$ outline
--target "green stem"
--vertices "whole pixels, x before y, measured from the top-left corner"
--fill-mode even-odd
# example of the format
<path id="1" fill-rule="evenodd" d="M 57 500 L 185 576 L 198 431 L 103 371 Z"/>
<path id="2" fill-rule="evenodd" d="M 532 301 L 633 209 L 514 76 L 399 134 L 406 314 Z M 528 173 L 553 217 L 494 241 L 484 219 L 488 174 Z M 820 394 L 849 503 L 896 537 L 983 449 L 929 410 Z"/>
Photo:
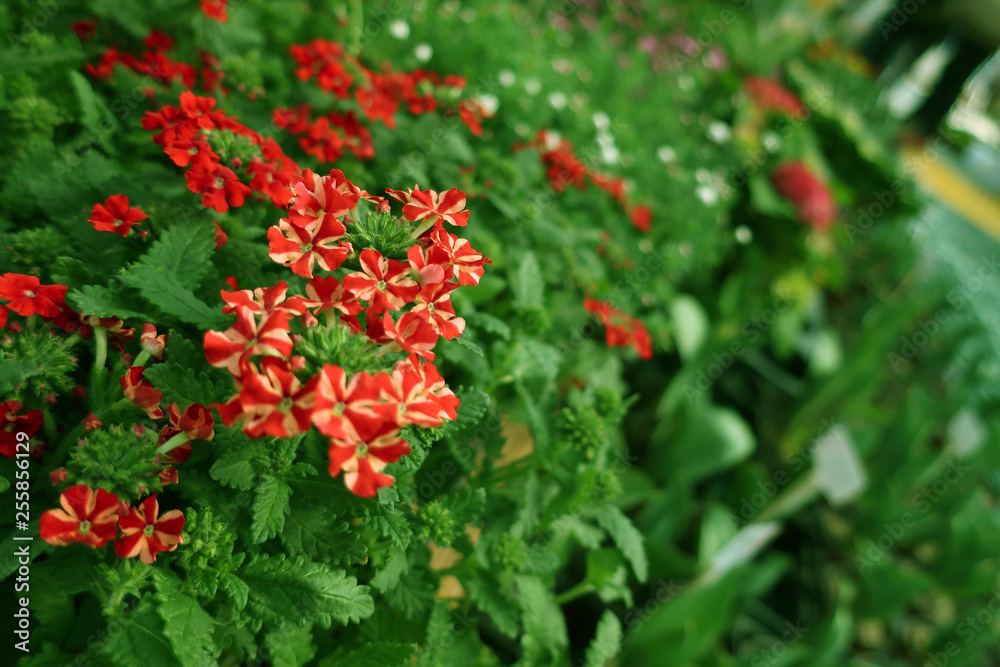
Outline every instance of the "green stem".
<path id="1" fill-rule="evenodd" d="M 350 51 L 351 55 L 356 56 L 360 53 L 361 47 L 361 40 L 364 30 L 364 13 L 362 0 L 350 0 L 349 16 L 351 31 L 351 44 Z"/>
<path id="2" fill-rule="evenodd" d="M 105 366 L 107 355 L 107 330 L 102 327 L 94 327 L 94 332 L 96 347 L 95 359 L 94 366 L 95 370 L 103 370 Z"/>
<path id="3" fill-rule="evenodd" d="M 132 366 L 138 367 L 140 366 L 144 366 L 149 359 L 151 355 L 147 350 L 143 350 L 134 360 Z"/>
<path id="4" fill-rule="evenodd" d="M 569 589 L 556 597 L 555 600 L 558 605 L 563 605 L 577 598 L 595 591 L 594 585 L 587 581 L 584 581 Z"/>
<path id="5" fill-rule="evenodd" d="M 174 449 L 188 442 L 189 438 L 185 432 L 181 432 L 172 437 L 165 443 L 157 449 L 157 454 L 165 454 Z"/>
<path id="6" fill-rule="evenodd" d="M 411 239 L 416 239 L 431 227 L 433 226 L 437 219 L 436 217 L 430 217 L 420 224 L 410 236 Z"/>

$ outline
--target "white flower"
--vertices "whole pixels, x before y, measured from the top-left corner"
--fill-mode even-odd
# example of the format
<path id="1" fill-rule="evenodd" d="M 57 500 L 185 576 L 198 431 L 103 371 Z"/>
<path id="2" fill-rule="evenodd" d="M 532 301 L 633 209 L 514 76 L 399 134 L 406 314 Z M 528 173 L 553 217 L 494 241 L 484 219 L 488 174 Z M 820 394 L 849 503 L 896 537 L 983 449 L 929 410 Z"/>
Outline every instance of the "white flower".
<path id="1" fill-rule="evenodd" d="M 620 152 L 618 148 L 612 145 L 606 145 L 601 148 L 601 161 L 605 164 L 614 164 L 619 162 L 620 158 Z"/>
<path id="2" fill-rule="evenodd" d="M 749 244 L 752 240 L 753 236 L 752 232 L 746 225 L 740 225 L 733 231 L 737 242 L 743 245 Z"/>
<path id="3" fill-rule="evenodd" d="M 668 164 L 674 162 L 677 158 L 676 151 L 672 147 L 666 146 L 662 146 L 657 150 L 657 155 L 661 162 Z"/>
<path id="4" fill-rule="evenodd" d="M 496 112 L 500 104 L 499 99 L 494 94 L 485 93 L 476 98 L 483 112 L 486 117 L 492 117 Z"/>
<path id="5" fill-rule="evenodd" d="M 416 46 L 414 50 L 414 54 L 418 61 L 422 62 L 426 62 L 430 60 L 433 54 L 433 50 L 431 46 L 425 43 L 421 43 Z"/>
<path id="6" fill-rule="evenodd" d="M 601 131 L 606 130 L 610 127 L 610 119 L 604 112 L 598 112 L 593 115 L 592 120 L 596 128 Z"/>
<path id="7" fill-rule="evenodd" d="M 765 131 L 761 136 L 762 142 L 765 149 L 769 152 L 773 153 L 778 151 L 782 145 L 781 138 L 775 133 L 771 131 Z"/>
<path id="8" fill-rule="evenodd" d="M 699 199 L 705 204 L 709 206 L 715 204 L 718 200 L 718 194 L 716 190 L 709 185 L 702 185 L 697 188 L 696 193 Z"/>
<path id="9" fill-rule="evenodd" d="M 509 87 L 513 85 L 516 81 L 516 77 L 514 73 L 510 70 L 504 70 L 499 73 L 498 78 L 501 85 L 505 87 Z"/>
<path id="10" fill-rule="evenodd" d="M 395 20 L 389 26 L 389 30 L 392 35 L 398 39 L 406 39 L 410 33 L 410 28 L 408 23 L 402 20 Z"/>
<path id="11" fill-rule="evenodd" d="M 538 94 L 541 90 L 541 86 L 540 82 L 536 79 L 530 79 L 524 82 L 525 89 L 528 94 L 533 96 Z"/>
<path id="12" fill-rule="evenodd" d="M 718 144 L 722 144 L 729 141 L 732 133 L 730 127 L 725 123 L 721 121 L 714 121 L 708 125 L 707 131 L 708 137 L 714 142 Z"/>
<path id="13" fill-rule="evenodd" d="M 548 96 L 548 100 L 550 104 L 554 109 L 558 110 L 562 109 L 566 106 L 567 102 L 566 96 L 562 93 L 557 91 L 552 93 Z"/>

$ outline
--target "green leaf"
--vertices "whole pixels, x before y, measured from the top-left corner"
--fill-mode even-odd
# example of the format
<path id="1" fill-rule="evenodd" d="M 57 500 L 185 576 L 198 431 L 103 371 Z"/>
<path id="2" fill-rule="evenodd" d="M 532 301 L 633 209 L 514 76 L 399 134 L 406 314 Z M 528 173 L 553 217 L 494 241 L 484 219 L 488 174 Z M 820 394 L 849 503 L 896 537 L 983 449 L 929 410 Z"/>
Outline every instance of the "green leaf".
<path id="1" fill-rule="evenodd" d="M 311 621 L 328 630 L 335 621 L 342 624 L 368 617 L 374 612 L 374 603 L 367 586 L 358 586 L 355 577 L 348 577 L 343 570 L 332 570 L 323 564 L 311 562 L 302 557 L 286 560 L 284 555 L 275 556 L 257 555 L 246 565 L 240 577 L 249 585 L 248 609 L 255 615 L 272 624 L 279 624 L 289 618 Z"/>
<path id="2" fill-rule="evenodd" d="M 253 517 L 251 525 L 251 535 L 254 543 L 260 543 L 275 536 L 283 529 L 285 522 L 285 516 L 289 510 L 289 499 L 292 493 L 291 488 L 283 480 L 266 474 L 257 488 L 254 502 L 252 507 Z"/>
<path id="3" fill-rule="evenodd" d="M 260 448 L 257 442 L 252 440 L 235 427 L 217 430 L 214 441 L 217 447 L 224 448 L 225 454 L 214 463 L 209 471 L 210 476 L 224 485 L 244 491 L 249 490 L 253 484 L 256 474 L 256 469 L 250 461 L 260 454 Z"/>
<path id="4" fill-rule="evenodd" d="M 164 232 L 160 239 L 155 242 L 143 259 L 145 264 L 149 264 L 169 274 L 176 276 L 181 285 L 190 289 L 195 289 L 211 266 L 210 260 L 214 254 L 215 230 L 210 224 L 191 222 L 183 225 L 176 224 Z"/>
<path id="5" fill-rule="evenodd" d="M 526 338 L 517 340 L 511 365 L 512 373 L 521 378 L 538 378 L 551 379 L 557 376 L 562 360 L 562 354 L 553 346 L 534 339 Z"/>
<path id="6" fill-rule="evenodd" d="M 475 325 L 476 329 L 495 335 L 505 341 L 509 341 L 511 336 L 511 329 L 509 325 L 499 318 L 484 312 L 476 312 L 473 320 Z"/>
<path id="7" fill-rule="evenodd" d="M 486 490 L 482 488 L 476 489 L 465 487 L 457 491 L 449 494 L 442 498 L 443 505 L 450 513 L 455 522 L 459 525 L 473 524 L 477 525 L 481 519 L 486 505 Z"/>
<path id="8" fill-rule="evenodd" d="M 389 538 L 397 547 L 404 549 L 408 547 L 412 537 L 412 531 L 409 525 L 407 518 L 396 505 L 380 506 L 372 510 L 369 516 L 370 523 L 382 535 Z"/>
<path id="9" fill-rule="evenodd" d="M 479 424 L 489 407 L 491 400 L 490 395 L 475 387 L 463 387 L 458 388 L 455 393 L 460 401 L 455 420 L 445 424 L 444 436 L 460 436 Z"/>
<path id="10" fill-rule="evenodd" d="M 215 381 L 204 371 L 198 371 L 193 368 L 185 368 L 174 362 L 169 361 L 148 367 L 143 375 L 157 389 L 163 392 L 165 405 L 176 402 L 181 410 L 194 403 L 198 403 L 208 407 L 209 403 L 224 401 L 233 390 L 230 380 L 222 379 Z"/>
<path id="11" fill-rule="evenodd" d="M 241 610 L 245 608 L 248 602 L 249 588 L 247 584 L 234 574 L 230 573 L 223 573 L 220 578 L 219 582 L 222 588 L 227 594 L 233 602 L 237 609 Z"/>
<path id="12" fill-rule="evenodd" d="M 515 612 L 516 608 L 511 599 L 503 593 L 501 585 L 488 571 L 480 570 L 473 576 L 465 578 L 462 582 L 468 593 L 470 598 L 481 611 L 490 618 L 492 622 L 501 633 L 511 638 L 516 637 L 518 632 L 518 624 Z"/>
<path id="13" fill-rule="evenodd" d="M 362 647 L 352 651 L 346 656 L 338 659 L 332 664 L 336 667 L 402 667 L 409 664 L 416 652 L 416 645 L 389 642 L 368 643 Z"/>
<path id="14" fill-rule="evenodd" d="M 265 639 L 265 644 L 269 651 L 270 662 L 275 667 L 301 667 L 309 662 L 314 656 L 316 652 L 316 647 L 312 642 L 313 637 L 311 624 L 299 625 L 290 619 L 281 625 L 278 629 L 268 632 Z"/>
<path id="15" fill-rule="evenodd" d="M 0 393 L 6 393 L 12 391 L 15 386 L 29 378 L 38 375 L 42 372 L 41 366 L 36 362 L 27 360 L 13 359 L 2 359 L 0 362 Z"/>
<path id="16" fill-rule="evenodd" d="M 631 520 L 616 507 L 608 503 L 589 511 L 601 527 L 608 531 L 612 539 L 631 565 L 637 579 L 641 582 L 646 582 L 648 575 L 648 561 L 644 545 L 644 539 L 642 533 L 632 524 Z"/>
<path id="17" fill-rule="evenodd" d="M 529 251 L 523 254 L 521 262 L 511 273 L 510 283 L 513 294 L 513 305 L 519 310 L 529 307 L 542 305 L 545 283 L 536 257 L 533 252 Z"/>
<path id="18" fill-rule="evenodd" d="M 196 297 L 190 289 L 184 286 L 178 277 L 161 269 L 147 265 L 134 265 L 119 277 L 124 283 L 139 290 L 145 298 L 164 312 L 177 318 L 184 322 L 195 325 L 202 329 L 218 330 L 225 326 L 225 318 L 221 311 L 212 308 Z"/>
<path id="19" fill-rule="evenodd" d="M 174 577 L 167 575 L 156 576 L 155 583 L 157 591 L 158 612 L 163 621 L 163 634 L 170 642 L 174 653 L 184 667 L 202 667 L 213 663 L 214 644 L 212 638 L 214 620 L 201 606 L 197 600 L 181 592 L 179 583 Z"/>
<path id="20" fill-rule="evenodd" d="M 102 117 L 110 118 L 110 114 L 102 99 L 96 95 L 90 83 L 83 75 L 76 71 L 69 71 L 70 81 L 80 106 L 80 119 L 84 127 L 102 139 L 102 144 L 106 144 L 105 138 L 111 133 L 100 129 Z M 116 129 L 114 124 L 111 129 Z"/>
<path id="21" fill-rule="evenodd" d="M 389 550 L 389 554 L 383 567 L 376 574 L 370 582 L 372 586 L 382 592 L 384 592 L 393 587 L 398 583 L 401 575 L 407 571 L 409 567 L 405 551 L 397 546 L 393 545 Z"/>
<path id="22" fill-rule="evenodd" d="M 453 339 L 451 342 L 471 351 L 481 357 L 485 357 L 483 350 L 477 345 L 466 339 L 464 335 Z"/>
<path id="23" fill-rule="evenodd" d="M 118 665 L 155 665 L 159 667 L 174 667 L 182 664 L 174 656 L 173 649 L 165 637 L 163 621 L 156 612 L 151 601 L 147 599 L 142 601 L 131 614 L 124 617 L 120 622 L 119 632 L 108 632 L 104 650 Z"/>
<path id="24" fill-rule="evenodd" d="M 709 325 L 708 317 L 700 303 L 695 298 L 685 295 L 678 295 L 670 304 L 670 312 L 674 327 L 677 348 L 682 360 L 690 360 L 702 346 L 708 333 Z"/>
<path id="25" fill-rule="evenodd" d="M 357 564 L 366 561 L 367 549 L 361 541 L 360 532 L 346 521 L 329 516 L 330 511 L 311 502 L 297 501 L 298 496 L 294 496 L 291 503 L 292 508 L 286 519 L 284 528 L 278 535 L 288 551 L 292 553 L 303 553 L 312 559 L 320 562 Z"/>
<path id="26" fill-rule="evenodd" d="M 736 465 L 750 456 L 755 448 L 755 436 L 747 423 L 735 411 L 711 406 L 694 406 L 679 434 L 670 437 L 671 446 L 654 455 L 652 468 L 664 476 L 694 482 Z M 658 429 L 654 433 L 654 440 L 665 438 Z"/>
<path id="27" fill-rule="evenodd" d="M 81 289 L 70 291 L 67 295 L 68 302 L 80 312 L 99 317 L 139 318 L 147 320 L 151 319 L 145 314 L 134 310 L 134 302 L 130 300 L 125 300 L 117 293 L 106 287 L 95 285 L 85 285 Z"/>
<path id="28" fill-rule="evenodd" d="M 623 632 L 621 623 L 617 616 L 610 610 L 605 610 L 598 624 L 595 637 L 586 651 L 585 662 L 586 667 L 605 667 L 620 651 L 623 638 Z"/>
<path id="29" fill-rule="evenodd" d="M 565 619 L 548 586 L 535 576 L 522 575 L 517 577 L 518 602 L 521 609 L 524 632 L 522 636 L 522 646 L 525 652 L 524 660 L 525 664 L 537 664 L 558 663 L 563 650 L 569 645 Z"/>

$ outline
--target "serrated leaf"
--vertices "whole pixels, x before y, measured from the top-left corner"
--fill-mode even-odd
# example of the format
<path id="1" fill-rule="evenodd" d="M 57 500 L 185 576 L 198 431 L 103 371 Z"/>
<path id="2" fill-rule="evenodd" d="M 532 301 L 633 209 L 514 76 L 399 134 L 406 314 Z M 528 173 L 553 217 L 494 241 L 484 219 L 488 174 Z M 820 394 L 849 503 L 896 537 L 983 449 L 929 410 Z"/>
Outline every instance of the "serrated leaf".
<path id="1" fill-rule="evenodd" d="M 605 667 L 620 652 L 623 635 L 621 622 L 611 610 L 605 610 L 597 626 L 595 637 L 586 651 L 585 662 L 586 667 Z"/>
<path id="2" fill-rule="evenodd" d="M 607 531 L 616 545 L 631 565 L 637 579 L 641 582 L 645 582 L 648 576 L 648 561 L 644 545 L 644 538 L 641 532 L 632 524 L 631 520 L 616 507 L 607 503 L 587 512 L 594 517 L 599 525 Z"/>
<path id="3" fill-rule="evenodd" d="M 524 632 L 522 636 L 522 645 L 525 650 L 525 663 L 530 664 L 543 664 L 556 661 L 568 644 L 568 636 L 563 613 L 548 587 L 537 577 L 525 575 L 517 576 L 518 603 L 521 609 Z"/>
<path id="4" fill-rule="evenodd" d="M 147 265 L 134 265 L 119 276 L 122 282 L 139 290 L 146 299 L 157 306 L 163 312 L 202 329 L 218 330 L 225 326 L 225 318 L 221 311 L 210 307 L 194 295 L 191 289 L 184 286 L 178 277 L 161 269 Z"/>
<path id="5" fill-rule="evenodd" d="M 286 519 L 284 528 L 279 535 L 282 542 L 291 553 L 303 553 L 315 561 L 328 562 L 335 564 L 344 563 L 355 564 L 364 562 L 367 555 L 367 548 L 362 543 L 359 531 L 344 520 L 331 517 L 329 510 L 311 503 L 304 507 L 298 506 L 295 495 L 292 500 L 292 509 Z"/>
<path id="6" fill-rule="evenodd" d="M 282 624 L 278 629 L 267 633 L 265 644 L 269 651 L 270 663 L 275 667 L 301 667 L 309 662 L 315 655 L 316 647 L 312 642 L 312 628 L 311 624 L 300 625 L 289 620 Z"/>
<path id="7" fill-rule="evenodd" d="M 491 402 L 490 396 L 478 388 L 472 387 L 459 387 L 455 392 L 460 402 L 455 420 L 445 425 L 444 436 L 458 436 L 466 432 L 479 424 L 486 412 Z"/>
<path id="8" fill-rule="evenodd" d="M 486 503 L 486 490 L 481 488 L 477 489 L 466 487 L 458 491 L 447 495 L 442 499 L 443 505 L 450 513 L 455 522 L 460 525 L 473 524 L 478 524 L 484 512 Z"/>
<path id="9" fill-rule="evenodd" d="M 79 312 L 100 317 L 118 317 L 123 319 L 134 318 L 149 319 L 146 314 L 133 310 L 132 302 L 124 300 L 121 295 L 106 287 L 95 285 L 86 285 L 79 289 L 70 291 L 67 295 L 68 302 L 76 308 Z"/>
<path id="10" fill-rule="evenodd" d="M 184 667 L 204 667 L 213 664 L 214 644 L 212 638 L 214 620 L 201 606 L 197 600 L 181 592 L 178 581 L 170 576 L 158 576 L 155 582 L 157 590 L 158 613 L 163 621 L 163 633 L 173 648 L 174 654 Z"/>
<path id="11" fill-rule="evenodd" d="M 175 225 L 166 230 L 158 241 L 154 243 L 143 259 L 144 263 L 148 264 L 177 277 L 182 286 L 192 289 L 196 288 L 211 265 L 210 260 L 214 252 L 215 238 L 215 231 L 213 227 L 204 223 L 191 222 L 183 225 Z"/>
<path id="12" fill-rule="evenodd" d="M 285 524 L 285 516 L 289 510 L 289 499 L 292 493 L 291 488 L 281 479 L 269 475 L 263 477 L 256 491 L 255 499 L 252 506 L 252 512 L 251 535 L 254 543 L 260 543 L 277 535 L 283 528 Z"/>
<path id="13" fill-rule="evenodd" d="M 256 455 L 257 449 L 252 443 L 249 447 L 231 449 L 214 463 L 209 471 L 210 476 L 217 481 L 227 486 L 244 491 L 251 489 L 256 475 L 256 470 L 249 459 Z"/>
<path id="14" fill-rule="evenodd" d="M 2 359 L 0 362 L 0 392 L 5 393 L 12 391 L 15 386 L 27 379 L 41 373 L 43 368 L 36 362 L 28 360 L 12 359 Z"/>
<path id="15" fill-rule="evenodd" d="M 96 95 L 90 83 L 83 75 L 76 71 L 69 71 L 70 81 L 76 95 L 80 109 L 80 118 L 82 125 L 102 139 L 102 144 L 106 144 L 105 138 L 109 133 L 101 130 L 100 125 L 102 116 L 106 117 L 110 116 L 102 99 Z"/>
<path id="16" fill-rule="evenodd" d="M 373 510 L 369 517 L 370 523 L 379 533 L 388 538 L 398 547 L 405 550 L 409 545 L 413 533 L 406 517 L 399 508 L 394 505 L 385 509 Z"/>
<path id="17" fill-rule="evenodd" d="M 223 573 L 220 578 L 219 582 L 222 588 L 227 594 L 233 602 L 237 609 L 241 610 L 245 608 L 248 602 L 249 588 L 247 584 L 234 574 L 230 573 Z"/>
<path id="18" fill-rule="evenodd" d="M 434 591 L 428 582 L 413 570 L 402 576 L 397 584 L 382 595 L 385 601 L 394 609 L 400 612 L 409 619 L 423 619 L 434 602 Z"/>
<path id="19" fill-rule="evenodd" d="M 232 390 L 231 383 L 225 380 L 217 382 L 204 371 L 198 371 L 193 368 L 185 368 L 174 362 L 165 362 L 148 367 L 144 374 L 145 379 L 149 380 L 156 389 L 163 392 L 165 404 L 177 402 L 181 410 L 194 403 L 199 403 L 207 407 L 210 403 L 224 401 Z"/>
<path id="20" fill-rule="evenodd" d="M 389 554 L 384 565 L 376 574 L 370 582 L 372 586 L 382 592 L 384 592 L 397 584 L 402 574 L 406 572 L 409 567 L 405 551 L 397 546 L 393 545 L 389 550 Z"/>
<path id="21" fill-rule="evenodd" d="M 336 660 L 335 667 L 402 667 L 410 663 L 416 651 L 416 645 L 390 642 L 374 642 L 354 650 L 347 655 Z"/>
<path id="22" fill-rule="evenodd" d="M 140 603 L 131 614 L 127 615 L 120 623 L 120 631 L 108 634 L 103 650 L 119 665 L 154 665 L 165 667 L 175 667 L 182 664 L 174 657 L 172 648 L 164 634 L 164 623 L 157 613 L 151 601 L 147 600 Z"/>
<path id="23" fill-rule="evenodd" d="M 475 312 L 474 322 L 477 329 L 495 335 L 505 341 L 509 341 L 511 336 L 511 330 L 509 325 L 499 318 L 489 314 L 490 313 Z"/>
<path id="24" fill-rule="evenodd" d="M 311 562 L 303 558 L 287 559 L 283 555 L 277 556 L 257 555 L 247 564 L 240 576 L 249 586 L 248 608 L 255 615 L 272 624 L 280 623 L 287 618 L 304 619 L 327 629 L 336 621 L 343 624 L 360 621 L 374 613 L 374 603 L 367 586 L 358 586 L 356 578 L 347 576 L 343 570 L 332 570 L 322 564 Z"/>
<path id="25" fill-rule="evenodd" d="M 544 288 L 545 285 L 537 259 L 532 251 L 528 251 L 523 254 L 521 261 L 511 274 L 511 287 L 513 294 L 513 305 L 520 310 L 528 307 L 542 305 Z"/>
<path id="26" fill-rule="evenodd" d="M 502 592 L 500 585 L 492 575 L 480 569 L 476 575 L 463 579 L 463 585 L 466 589 L 470 598 L 476 605 L 491 621 L 501 633 L 511 638 L 516 637 L 518 632 L 518 622 L 514 611 L 516 607 L 512 600 Z"/>
<path id="27" fill-rule="evenodd" d="M 537 340 L 528 338 L 517 341 L 511 364 L 511 370 L 518 378 L 538 378 L 551 379 L 557 376 L 563 357 L 556 347 Z"/>
<path id="28" fill-rule="evenodd" d="M 479 346 L 466 339 L 465 335 L 455 338 L 451 342 L 471 351 L 481 357 L 485 357 L 485 354 Z"/>

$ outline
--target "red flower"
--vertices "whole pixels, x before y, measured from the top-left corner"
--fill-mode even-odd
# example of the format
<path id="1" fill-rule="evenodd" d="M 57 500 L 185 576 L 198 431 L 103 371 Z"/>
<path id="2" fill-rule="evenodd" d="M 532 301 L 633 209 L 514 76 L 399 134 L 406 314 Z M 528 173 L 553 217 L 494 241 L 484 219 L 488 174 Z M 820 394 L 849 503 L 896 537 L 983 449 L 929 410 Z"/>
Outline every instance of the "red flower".
<path id="1" fill-rule="evenodd" d="M 63 467 L 61 467 L 49 473 L 53 487 L 66 481 L 67 477 L 67 470 Z"/>
<path id="2" fill-rule="evenodd" d="M 61 509 L 55 509 L 45 512 L 40 519 L 40 533 L 43 540 L 53 545 L 64 546 L 75 542 L 79 542 L 95 548 L 103 546 L 117 535 L 116 522 L 118 518 L 119 500 L 115 495 L 99 488 L 96 493 L 86 485 L 78 485 L 68 488 L 60 497 Z"/>
<path id="3" fill-rule="evenodd" d="M 653 215 L 651 209 L 647 206 L 641 205 L 632 209 L 629 213 L 630 219 L 632 223 L 636 228 L 645 233 L 649 232 Z"/>
<path id="4" fill-rule="evenodd" d="M 432 363 L 422 363 L 416 354 L 412 354 L 408 359 L 396 363 L 391 375 L 380 374 L 381 399 L 393 407 L 391 412 L 399 427 L 413 424 L 423 427 L 442 426 L 444 419 L 454 419 L 457 415 L 458 399 L 445 385 L 443 380 Z"/>
<path id="5" fill-rule="evenodd" d="M 354 249 L 349 242 L 336 243 L 346 232 L 344 225 L 333 216 L 324 216 L 322 223 L 311 229 L 293 225 L 288 218 L 282 218 L 277 226 L 268 229 L 269 249 L 269 256 L 272 260 L 292 269 L 293 273 L 311 279 L 316 262 L 326 271 L 335 271 Z"/>
<path id="6" fill-rule="evenodd" d="M 69 287 L 57 284 L 42 286 L 38 278 L 34 276 L 10 273 L 6 273 L 0 279 L 0 298 L 8 301 L 7 307 L 22 316 L 30 316 L 36 314 L 46 318 L 56 318 L 60 313 L 61 307 L 65 305 L 64 297 Z"/>
<path id="7" fill-rule="evenodd" d="M 418 313 L 408 312 L 402 315 L 398 322 L 393 322 L 390 314 L 385 312 L 379 328 L 369 321 L 369 337 L 378 336 L 394 341 L 406 352 L 414 352 L 428 360 L 433 360 L 435 356 L 432 350 L 438 339 L 438 334 L 433 325 Z"/>
<path id="8" fill-rule="evenodd" d="M 82 20 L 71 23 L 71 28 L 78 36 L 81 41 L 89 41 L 96 33 L 97 24 L 96 20 L 90 19 L 92 20 Z"/>
<path id="9" fill-rule="evenodd" d="M 363 310 L 363 306 L 351 294 L 347 293 L 342 284 L 334 276 L 318 276 L 309 281 L 306 287 L 306 294 L 308 298 L 304 303 L 308 308 L 313 308 L 316 315 L 326 310 L 332 310 L 327 315 L 327 322 L 329 325 L 338 310 L 341 314 L 341 320 L 350 326 L 355 331 L 361 330 L 356 316 Z"/>
<path id="10" fill-rule="evenodd" d="M 159 516 L 157 493 L 146 498 L 136 507 L 130 507 L 127 515 L 118 518 L 118 524 L 122 529 L 123 535 L 115 542 L 115 553 L 124 559 L 139 556 L 142 562 L 148 564 L 155 562 L 157 553 L 174 551 L 183 540 L 180 534 L 184 527 L 185 519 L 181 511 L 176 509 Z"/>
<path id="11" fill-rule="evenodd" d="M 606 342 L 609 347 L 621 347 L 632 346 L 641 358 L 646 359 L 653 357 L 652 339 L 642 322 L 612 307 L 610 303 L 593 300 L 588 298 L 584 300 L 584 309 L 594 314 L 600 319 L 606 330 Z"/>
<path id="12" fill-rule="evenodd" d="M 441 229 L 434 232 L 431 236 L 434 246 L 440 249 L 457 271 L 457 277 L 460 284 L 465 285 L 477 285 L 484 272 L 484 265 L 493 263 L 491 259 L 485 257 L 480 253 L 472 248 L 471 244 L 465 239 L 460 238 Z"/>
<path id="13" fill-rule="evenodd" d="M 375 497 L 378 488 L 390 485 L 394 482 L 394 477 L 380 472 L 390 463 L 394 462 L 411 451 L 408 443 L 399 437 L 399 432 L 391 422 L 384 425 L 384 430 L 369 441 L 347 441 L 331 438 L 329 450 L 330 463 L 329 470 L 331 477 L 335 477 L 343 471 L 345 484 L 353 493 L 361 497 Z"/>
<path id="14" fill-rule="evenodd" d="M 268 434 L 277 437 L 288 437 L 308 430 L 314 409 L 315 389 L 319 376 L 313 378 L 303 385 L 293 373 L 285 360 L 274 357 L 266 357 L 261 360 L 259 370 L 248 363 L 238 381 L 242 385 L 238 393 L 225 404 L 215 404 L 225 425 L 229 426 L 238 421 L 243 421 L 242 430 L 251 437 L 258 438 Z"/>
<path id="15" fill-rule="evenodd" d="M 407 263 L 384 258 L 377 250 L 365 249 L 360 254 L 359 260 L 363 270 L 346 275 L 343 279 L 343 285 L 355 298 L 369 302 L 367 313 L 378 314 L 390 310 L 398 310 L 407 303 L 413 300 L 420 290 L 419 285 L 408 277 L 410 267 Z"/>
<path id="16" fill-rule="evenodd" d="M 149 382 L 144 380 L 145 367 L 129 367 L 127 373 L 119 380 L 123 389 L 125 397 L 132 401 L 136 406 L 145 411 L 150 418 L 155 419 L 163 418 L 164 414 L 160 407 L 163 396 L 162 392 L 154 388 Z"/>
<path id="17" fill-rule="evenodd" d="M 814 228 L 822 232 L 826 231 L 837 216 L 837 210 L 831 192 L 823 182 L 801 162 L 784 162 L 771 173 L 770 180 L 781 195 L 796 206 L 800 222 L 807 222 Z"/>
<path id="18" fill-rule="evenodd" d="M 312 419 L 321 433 L 342 441 L 366 440 L 375 436 L 387 421 L 392 422 L 394 417 L 391 407 L 380 403 L 381 388 L 377 379 L 366 372 L 355 373 L 348 383 L 344 369 L 338 366 L 327 364 L 321 370 L 316 388 L 315 406 Z"/>
<path id="19" fill-rule="evenodd" d="M 356 207 L 359 197 L 359 190 L 344 175 L 340 170 L 332 170 L 328 176 L 322 177 L 307 168 L 293 185 L 294 199 L 289 205 L 289 219 L 294 225 L 311 230 L 318 226 L 325 226 L 332 221 L 339 225 L 341 235 L 347 230 L 337 221 Z"/>
<path id="20" fill-rule="evenodd" d="M 103 204 L 94 204 L 91 216 L 88 221 L 92 223 L 97 231 L 104 231 L 117 233 L 123 237 L 127 237 L 131 228 L 148 217 L 140 208 L 134 207 L 130 208 L 128 198 L 124 195 L 118 194 L 107 198 Z"/>
<path id="21" fill-rule="evenodd" d="M 800 98 L 777 82 L 762 77 L 750 76 L 744 80 L 744 85 L 754 103 L 764 111 L 775 111 L 797 117 L 804 117 L 808 113 Z"/>
<path id="22" fill-rule="evenodd" d="M 458 283 L 441 283 L 425 285 L 416 298 L 415 304 L 410 312 L 415 313 L 426 319 L 438 334 L 446 339 L 451 340 L 461 335 L 465 328 L 466 323 L 464 319 L 456 315 L 450 300 L 450 292 L 459 287 Z"/>
<path id="23" fill-rule="evenodd" d="M 20 402 L 13 399 L 0 404 L 0 454 L 9 458 L 15 458 L 17 451 L 17 444 L 28 440 L 17 438 L 17 434 L 21 432 L 25 433 L 29 440 L 34 437 L 44 420 L 43 412 L 39 410 L 31 410 L 21 415 L 15 415 L 24 405 Z"/>
<path id="24" fill-rule="evenodd" d="M 466 201 L 465 193 L 454 187 L 448 192 L 438 193 L 432 190 L 422 191 L 418 188 L 409 193 L 410 201 L 403 208 L 403 214 L 408 220 L 417 221 L 433 216 L 435 220 L 444 220 L 455 226 L 466 226 L 470 215 L 470 211 L 465 211 Z"/>
<path id="25" fill-rule="evenodd" d="M 150 323 L 144 323 L 140 340 L 141 348 L 155 358 L 162 358 L 165 347 L 167 335 L 165 334 L 157 335 L 156 329 L 154 325 Z"/>
<path id="26" fill-rule="evenodd" d="M 93 431 L 97 429 L 102 425 L 99 419 L 92 413 L 88 413 L 88 414 L 82 421 L 87 432 Z"/>
<path id="27" fill-rule="evenodd" d="M 221 291 L 221 296 L 227 304 L 222 311 L 227 314 L 235 312 L 237 319 L 233 326 L 225 332 L 207 331 L 204 337 L 204 347 L 207 360 L 214 367 L 225 367 L 232 375 L 239 375 L 242 363 L 259 354 L 276 354 L 286 358 L 292 353 L 293 345 L 290 335 L 289 312 L 300 314 L 304 312 L 304 301 L 300 296 L 286 302 L 287 284 L 280 280 L 274 288 L 259 288 L 255 291 L 245 290 L 231 292 Z"/>
<path id="28" fill-rule="evenodd" d="M 216 221 L 215 226 L 216 235 L 215 240 L 215 250 L 218 251 L 227 243 L 228 239 L 227 235 L 220 225 Z"/>
<path id="29" fill-rule="evenodd" d="M 212 169 L 192 168 L 184 175 L 188 182 L 188 188 L 193 192 L 202 194 L 202 205 L 221 213 L 228 211 L 230 207 L 239 207 L 244 204 L 246 196 L 251 194 L 252 190 L 240 181 L 236 174 L 230 169 L 219 164 L 214 164 Z"/>
<path id="30" fill-rule="evenodd" d="M 228 0 L 201 0 L 201 8 L 204 14 L 209 18 L 219 22 L 226 22 L 228 18 L 227 8 Z"/>

